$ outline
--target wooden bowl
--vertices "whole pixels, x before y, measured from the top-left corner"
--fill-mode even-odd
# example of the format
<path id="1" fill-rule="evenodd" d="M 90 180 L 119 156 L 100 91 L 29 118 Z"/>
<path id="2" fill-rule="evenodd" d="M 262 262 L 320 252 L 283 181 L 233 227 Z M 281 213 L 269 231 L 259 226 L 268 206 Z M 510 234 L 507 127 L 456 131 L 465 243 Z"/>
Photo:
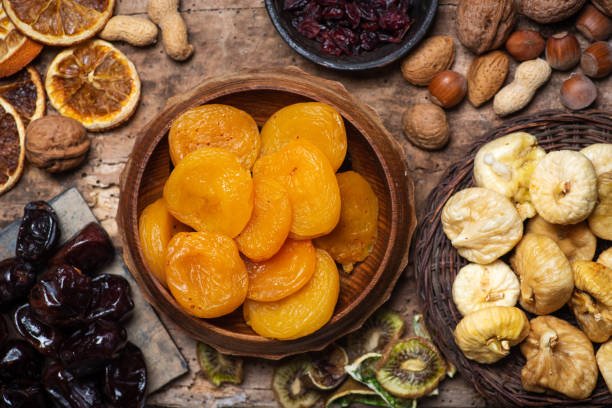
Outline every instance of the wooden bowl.
<path id="1" fill-rule="evenodd" d="M 158 311 L 165 314 L 193 337 L 229 354 L 278 359 L 288 355 L 321 349 L 338 338 L 358 329 L 369 316 L 388 299 L 398 278 L 406 266 L 412 233 L 416 225 L 412 182 L 408 175 L 397 145 L 386 130 L 375 112 L 352 97 L 342 85 L 306 74 L 294 68 L 272 71 L 253 71 L 208 80 L 188 94 L 175 97 L 140 133 L 122 176 L 120 202 L 117 218 L 122 238 L 125 261 L 147 299 Z M 138 217 L 144 208 L 162 195 L 163 186 L 171 170 L 167 139 L 168 130 L 173 120 L 183 112 L 193 107 L 208 103 L 228 104 L 249 112 L 260 126 L 277 110 L 287 105 L 306 101 L 321 101 L 335 107 L 344 118 L 348 137 L 348 164 L 368 180 L 380 200 L 378 237 L 371 255 L 350 274 L 341 272 L 341 286 L 340 297 L 331 321 L 313 334 L 293 341 L 282 341 L 265 338 L 256 334 L 243 321 L 241 308 L 229 315 L 215 319 L 200 319 L 185 313 L 165 287 L 156 280 L 145 264 L 138 236 Z"/>

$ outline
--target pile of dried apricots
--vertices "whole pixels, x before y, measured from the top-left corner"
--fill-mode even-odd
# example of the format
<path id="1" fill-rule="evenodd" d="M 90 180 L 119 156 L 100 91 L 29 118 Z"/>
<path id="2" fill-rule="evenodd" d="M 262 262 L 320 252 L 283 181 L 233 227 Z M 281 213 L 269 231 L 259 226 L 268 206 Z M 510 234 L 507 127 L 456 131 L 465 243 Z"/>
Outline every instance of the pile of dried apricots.
<path id="1" fill-rule="evenodd" d="M 295 339 L 312 333 L 326 324 L 332 316 L 339 296 L 340 286 L 337 262 L 348 272 L 371 253 L 377 234 L 378 200 L 369 183 L 354 170 L 335 174 L 344 162 L 347 150 L 347 136 L 342 116 L 331 106 L 318 102 L 306 102 L 284 107 L 269 118 L 260 131 L 255 120 L 247 113 L 229 105 L 207 104 L 187 110 L 173 122 L 168 135 L 169 150 L 174 167 L 164 187 L 163 196 L 142 210 L 139 221 L 139 233 L 142 252 L 150 270 L 167 288 L 185 311 L 199 318 L 215 318 L 231 313 L 241 306 L 245 320 L 258 335 L 279 339 Z"/>

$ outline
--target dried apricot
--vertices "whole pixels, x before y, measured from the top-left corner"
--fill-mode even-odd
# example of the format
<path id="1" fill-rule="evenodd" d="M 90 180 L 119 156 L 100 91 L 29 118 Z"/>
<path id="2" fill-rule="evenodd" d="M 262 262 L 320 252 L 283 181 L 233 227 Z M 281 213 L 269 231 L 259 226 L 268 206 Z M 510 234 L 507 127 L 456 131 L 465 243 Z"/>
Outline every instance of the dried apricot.
<path id="1" fill-rule="evenodd" d="M 224 148 L 237 155 L 244 168 L 251 168 L 259 154 L 260 148 L 260 137 L 258 128 L 254 119 L 247 113 L 231 106 L 219 104 L 207 104 L 190 109 L 182 114 L 173 122 L 168 135 L 168 140 L 172 162 L 176 165 L 188 154 L 203 147 L 211 147 Z"/>
<path id="2" fill-rule="evenodd" d="M 303 240 L 299 241 L 287 240 L 278 253 L 268 261 L 257 263 L 247 261 L 246 264 L 249 276 L 249 291 L 247 295 L 248 299 L 265 302 L 273 302 L 284 298 L 296 292 L 309 282 L 315 272 L 316 260 L 315 248 L 310 240 Z"/>
<path id="3" fill-rule="evenodd" d="M 340 216 L 340 193 L 334 171 L 325 155 L 313 144 L 304 140 L 300 140 L 288 144 L 277 152 L 260 158 L 253 167 L 253 178 L 273 179 L 280 182 L 287 188 L 293 212 L 290 236 L 295 239 L 309 239 L 318 237 L 329 233 L 336 227 Z"/>
<path id="4" fill-rule="evenodd" d="M 174 168 L 164 187 L 163 195 L 169 212 L 180 221 L 198 231 L 208 231 L 221 233 L 233 238 L 241 232 L 248 222 L 251 216 L 253 207 L 253 185 L 250 172 L 241 165 L 236 155 L 220 148 L 203 148 L 189 154 Z"/>
<path id="5" fill-rule="evenodd" d="M 189 313 L 197 317 L 206 318 L 215 318 L 232 312 L 242 304 L 246 297 L 248 286 L 248 274 L 235 243 L 231 238 L 214 232 L 192 232 L 190 233 L 177 233 L 168 244 L 166 262 L 166 273 L 168 288 L 179 304 Z"/>
<path id="6" fill-rule="evenodd" d="M 191 229 L 178 221 L 168 212 L 163 198 L 160 198 L 146 207 L 142 212 L 139 219 L 139 235 L 141 248 L 147 265 L 156 278 L 163 284 L 166 285 L 165 263 L 167 244 L 174 235 L 179 232 L 186 232 Z"/>
<path id="7" fill-rule="evenodd" d="M 307 102 L 286 106 L 275 113 L 267 120 L 262 129 L 261 135 L 262 141 L 261 152 L 262 156 L 276 152 L 291 141 L 300 140 L 306 140 L 314 144 L 326 155 L 335 171 L 340 167 L 344 160 L 347 149 L 347 138 L 343 119 L 336 109 L 324 103 L 318 102 Z"/>
<path id="8" fill-rule="evenodd" d="M 339 275 L 334 261 L 326 251 L 317 248 L 316 253 L 316 265 L 314 274 L 310 281 L 299 291 L 281 300 L 274 302 L 260 302 L 248 299 L 243 306 L 243 311 L 245 320 L 255 332 L 264 337 L 286 340 L 299 338 L 311 334 L 325 325 L 332 317 L 339 293 Z"/>
<path id="9" fill-rule="evenodd" d="M 364 260 L 371 252 L 376 239 L 378 220 L 378 199 L 367 180 L 354 171 L 349 171 L 337 174 L 341 198 L 341 213 L 339 222 L 335 229 L 328 235 L 318 238 L 315 242 L 316 246 L 328 251 L 334 260 L 342 265 L 345 271 L 350 272 L 353 268 L 353 264 Z"/>
<path id="10" fill-rule="evenodd" d="M 283 245 L 289 233 L 292 220 L 292 211 L 288 193 L 285 187 L 278 182 L 270 179 L 254 180 L 254 204 L 252 216 L 245 228 L 235 239 L 241 253 L 251 260 L 258 262 L 269 259 L 275 255 Z"/>

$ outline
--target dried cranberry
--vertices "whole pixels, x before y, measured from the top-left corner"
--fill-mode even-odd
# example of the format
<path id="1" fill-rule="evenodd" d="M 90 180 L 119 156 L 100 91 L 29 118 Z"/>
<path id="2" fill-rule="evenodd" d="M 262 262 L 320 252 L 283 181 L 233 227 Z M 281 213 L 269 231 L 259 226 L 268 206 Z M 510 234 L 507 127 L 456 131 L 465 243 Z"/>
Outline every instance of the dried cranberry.
<path id="1" fill-rule="evenodd" d="M 353 47 L 356 42 L 357 38 L 353 32 L 349 29 L 345 27 L 336 27 L 330 31 L 330 35 L 333 40 L 339 49 L 340 48 L 346 55 L 353 55 Z"/>
<path id="2" fill-rule="evenodd" d="M 342 5 L 344 4 L 344 0 L 317 0 L 318 3 L 323 6 L 337 6 Z"/>
<path id="3" fill-rule="evenodd" d="M 360 22 L 361 18 L 358 7 L 357 7 L 355 3 L 346 3 L 345 8 L 346 17 L 350 23 L 350 26 L 354 29 L 358 27 Z"/>
<path id="4" fill-rule="evenodd" d="M 323 27 L 312 18 L 307 18 L 298 23 L 296 27 L 299 32 L 306 37 L 310 39 L 314 39 L 319 33 Z"/>
<path id="5" fill-rule="evenodd" d="M 330 20 L 337 20 L 342 19 L 345 15 L 344 11 L 342 8 L 338 7 L 325 7 L 322 11 L 322 17 L 327 19 Z"/>
<path id="6" fill-rule="evenodd" d="M 358 8 L 360 15 L 361 18 L 368 21 L 378 21 L 378 16 L 374 8 L 366 6 L 360 6 Z"/>
<path id="7" fill-rule="evenodd" d="M 285 0 L 284 2 L 283 9 L 286 10 L 292 10 L 304 7 L 304 5 L 309 1 L 307 0 Z"/>
<path id="8" fill-rule="evenodd" d="M 379 19 L 379 23 L 380 27 L 386 30 L 395 31 L 400 30 L 407 26 L 409 22 L 406 16 L 396 11 L 388 11 L 381 14 Z"/>
<path id="9" fill-rule="evenodd" d="M 366 51 L 370 51 L 374 49 L 375 49 L 379 42 L 378 39 L 378 35 L 374 32 L 367 31 L 363 31 L 360 35 L 360 38 L 361 48 Z"/>

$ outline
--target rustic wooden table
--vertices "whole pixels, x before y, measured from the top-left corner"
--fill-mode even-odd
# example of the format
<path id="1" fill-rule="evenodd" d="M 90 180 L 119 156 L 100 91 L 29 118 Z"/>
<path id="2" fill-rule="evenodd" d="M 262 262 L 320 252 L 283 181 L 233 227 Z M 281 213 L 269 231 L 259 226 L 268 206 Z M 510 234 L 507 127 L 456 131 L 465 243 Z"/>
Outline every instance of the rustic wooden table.
<path id="1" fill-rule="evenodd" d="M 119 192 L 119 177 L 140 128 L 158 112 L 170 96 L 189 90 L 203 79 L 244 69 L 294 65 L 314 74 L 342 82 L 350 92 L 369 104 L 379 113 L 387 127 L 404 148 L 404 155 L 416 185 L 417 215 L 423 214 L 426 197 L 449 165 L 463 157 L 472 142 L 484 132 L 500 123 L 489 104 L 476 111 L 467 101 L 448 113 L 452 131 L 451 142 L 444 150 L 432 153 L 416 149 L 405 140 L 401 131 L 401 115 L 408 105 L 427 100 L 427 89 L 411 87 L 402 78 L 397 65 L 378 73 L 365 75 L 343 74 L 321 69 L 298 56 L 278 36 L 268 18 L 262 0 L 184 0 L 182 7 L 196 51 L 192 59 L 184 63 L 173 62 L 164 54 L 161 45 L 140 49 L 124 45 L 118 45 L 134 62 L 142 79 L 142 102 L 134 118 L 126 125 L 114 131 L 93 135 L 93 144 L 88 163 L 76 171 L 61 176 L 51 176 L 29 165 L 22 179 L 14 189 L 0 198 L 0 227 L 20 216 L 24 203 L 36 199 L 47 199 L 74 185 L 83 193 L 94 212 L 119 245 L 115 216 Z M 195 357 L 195 343 L 169 321 L 164 319 L 171 333 L 189 362 L 191 372 L 149 398 L 151 406 L 168 407 L 276 407 L 270 384 L 273 364 L 253 359 L 246 360 L 245 382 L 241 387 L 229 386 L 216 390 L 201 376 Z M 483 406 L 485 402 L 459 377 L 442 383 L 439 396 L 423 399 L 419 406 L 452 407 Z M 391 307 L 401 312 L 408 320 L 417 307 L 414 280 L 409 270 L 400 280 L 391 301 Z M 552 108 L 562 108 L 558 96 L 559 86 L 568 73 L 555 73 L 551 81 L 535 98 L 526 111 L 531 112 Z M 436 20 L 431 33 L 455 35 L 454 24 L 457 0 L 441 0 Z M 145 15 L 147 0 L 117 0 L 116 14 Z M 596 107 L 612 111 L 612 78 L 597 82 L 601 93 Z M 454 69 L 465 74 L 473 57 L 455 40 L 458 50 Z M 36 63 L 42 74 L 58 49 L 47 48 Z M 529 22 L 521 20 L 520 26 L 530 26 Z M 549 32 L 562 27 L 545 28 Z"/>

